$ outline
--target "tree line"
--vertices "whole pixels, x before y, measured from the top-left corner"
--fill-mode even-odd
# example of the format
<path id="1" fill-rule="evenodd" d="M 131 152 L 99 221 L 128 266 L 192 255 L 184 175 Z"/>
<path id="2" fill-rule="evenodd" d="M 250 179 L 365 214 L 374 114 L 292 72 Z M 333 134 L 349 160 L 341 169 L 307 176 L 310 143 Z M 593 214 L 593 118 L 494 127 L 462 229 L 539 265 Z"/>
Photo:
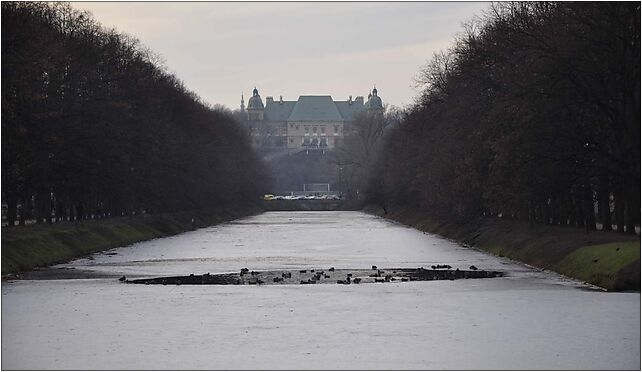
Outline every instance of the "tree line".
<path id="1" fill-rule="evenodd" d="M 331 163 L 335 165 L 335 186 L 351 199 L 362 199 L 366 193 L 372 169 L 377 159 L 377 155 L 381 152 L 388 134 L 402 119 L 402 110 L 393 106 L 385 105 L 383 110 L 374 112 L 364 111 L 357 114 L 352 122 L 346 124 L 344 131 L 345 137 L 332 154 Z"/>
<path id="2" fill-rule="evenodd" d="M 599 2 L 585 3 L 562 2 L 494 3 L 482 16 L 469 23 L 450 49 L 437 54 L 420 72 L 418 81 L 423 91 L 387 138 L 378 159 L 371 170 L 368 198 L 383 205 L 415 209 L 434 216 L 453 219 L 467 219 L 479 216 L 496 216 L 556 225 L 572 225 L 595 231 L 598 222 L 610 231 L 615 224 L 620 232 L 634 233 L 640 217 L 640 3 Z"/>
<path id="3" fill-rule="evenodd" d="M 264 168 L 251 148 L 246 134 L 230 112 L 211 107 L 186 88 L 181 81 L 165 70 L 159 58 L 130 36 L 102 27 L 89 13 L 76 10 L 66 3 L 22 2 L 2 2 L 2 200 L 6 207 L 9 226 L 32 218 L 39 222 L 130 215 L 143 212 L 152 213 L 205 209 L 236 203 L 260 195 L 266 175 Z"/>

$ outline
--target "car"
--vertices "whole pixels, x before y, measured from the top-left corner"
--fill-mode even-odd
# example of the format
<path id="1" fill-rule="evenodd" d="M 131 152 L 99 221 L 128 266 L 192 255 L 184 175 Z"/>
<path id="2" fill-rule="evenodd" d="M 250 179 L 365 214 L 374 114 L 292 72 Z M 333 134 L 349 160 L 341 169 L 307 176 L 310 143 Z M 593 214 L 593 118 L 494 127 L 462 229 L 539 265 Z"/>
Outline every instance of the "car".
<path id="1" fill-rule="evenodd" d="M 264 200 L 273 200 L 275 196 L 272 194 L 265 194 L 263 197 Z"/>

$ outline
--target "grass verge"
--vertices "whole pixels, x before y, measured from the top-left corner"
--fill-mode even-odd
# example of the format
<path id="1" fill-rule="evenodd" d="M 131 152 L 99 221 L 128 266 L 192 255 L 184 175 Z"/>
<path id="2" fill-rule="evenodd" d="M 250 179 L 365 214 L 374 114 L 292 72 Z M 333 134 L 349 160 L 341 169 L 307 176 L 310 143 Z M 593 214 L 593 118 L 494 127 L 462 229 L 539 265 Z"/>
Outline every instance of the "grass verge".
<path id="1" fill-rule="evenodd" d="M 640 291 L 640 236 L 634 236 L 613 232 L 594 231 L 588 232 L 579 228 L 544 225 L 496 218 L 480 218 L 470 221 L 446 221 L 433 219 L 417 211 L 388 209 L 388 214 L 376 206 L 367 206 L 364 211 L 414 227 L 420 230 L 438 234 L 487 251 L 492 254 L 523 262 L 536 267 L 552 270 L 569 277 L 575 278 L 612 291 Z"/>
<path id="2" fill-rule="evenodd" d="M 155 238 L 173 235 L 200 227 L 204 227 L 261 212 L 260 208 L 252 204 L 243 207 L 225 208 L 212 211 L 195 211 L 153 215 L 143 215 L 130 218 L 126 217 L 98 220 L 85 221 L 81 223 L 61 223 L 50 225 L 39 225 L 19 227 L 2 227 L 2 275 L 13 274 L 68 261 L 72 259 L 100 251 Z"/>

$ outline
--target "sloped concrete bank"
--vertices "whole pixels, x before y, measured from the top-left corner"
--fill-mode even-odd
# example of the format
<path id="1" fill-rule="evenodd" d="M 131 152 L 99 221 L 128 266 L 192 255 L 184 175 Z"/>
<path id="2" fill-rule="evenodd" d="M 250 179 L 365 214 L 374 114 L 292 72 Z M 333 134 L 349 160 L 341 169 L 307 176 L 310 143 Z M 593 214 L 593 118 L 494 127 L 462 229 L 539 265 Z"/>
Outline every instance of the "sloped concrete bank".
<path id="1" fill-rule="evenodd" d="M 434 233 L 489 252 L 496 255 L 510 258 L 539 268 L 546 269 L 599 286 L 610 291 L 640 291 L 640 235 L 633 236 L 615 232 L 589 231 L 571 227 L 549 226 L 496 218 L 480 218 L 466 222 L 436 220 L 416 211 L 387 208 L 387 213 L 380 207 L 369 205 L 363 211 L 399 222 L 426 232 Z"/>
<path id="2" fill-rule="evenodd" d="M 123 217 L 100 220 L 90 220 L 79 223 L 67 222 L 50 225 L 39 225 L 19 227 L 2 228 L 2 276 L 10 276 L 37 268 L 64 262 L 93 253 L 146 240 L 178 234 L 187 231 L 220 223 L 263 212 L 262 208 L 254 203 L 241 206 L 228 207 L 212 210 L 189 211 L 167 214 L 142 215 L 131 217 Z"/>

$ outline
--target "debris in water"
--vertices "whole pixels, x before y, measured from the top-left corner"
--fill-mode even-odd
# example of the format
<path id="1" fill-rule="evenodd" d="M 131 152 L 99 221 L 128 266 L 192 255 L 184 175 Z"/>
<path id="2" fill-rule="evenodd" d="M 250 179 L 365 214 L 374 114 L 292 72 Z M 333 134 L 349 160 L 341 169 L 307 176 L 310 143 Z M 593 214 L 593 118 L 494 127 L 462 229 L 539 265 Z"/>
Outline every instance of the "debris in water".
<path id="1" fill-rule="evenodd" d="M 329 269 L 333 274 L 328 275 L 320 271 L 315 273 L 312 277 L 303 277 L 307 270 L 281 271 L 251 271 L 252 275 L 246 282 L 242 275 L 250 270 L 241 269 L 241 273 L 210 274 L 195 275 L 153 278 L 129 280 L 124 276 L 118 280 L 122 282 L 140 284 L 151 284 L 202 285 L 248 285 L 271 284 L 328 284 L 335 283 L 339 284 L 382 283 L 399 281 L 403 282 L 416 281 L 446 280 L 492 278 L 504 276 L 502 272 L 480 270 L 472 264 L 469 270 L 445 270 L 441 268 L 433 270 L 414 268 L 405 269 L 401 268 L 387 269 L 396 275 L 387 274 L 381 277 L 385 270 L 379 270 L 374 275 L 370 269 Z"/>

